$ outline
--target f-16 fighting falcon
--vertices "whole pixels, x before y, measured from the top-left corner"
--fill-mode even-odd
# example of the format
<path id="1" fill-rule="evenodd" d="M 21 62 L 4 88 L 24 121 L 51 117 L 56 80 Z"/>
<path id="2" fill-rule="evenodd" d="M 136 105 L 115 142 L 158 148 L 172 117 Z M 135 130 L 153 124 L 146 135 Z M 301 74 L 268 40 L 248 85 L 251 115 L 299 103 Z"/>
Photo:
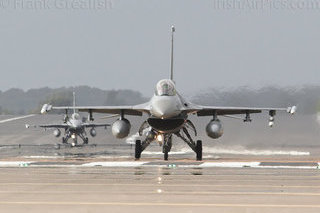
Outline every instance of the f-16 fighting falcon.
<path id="1" fill-rule="evenodd" d="M 63 137 L 62 138 L 62 143 L 64 144 L 68 144 L 68 141 L 71 137 L 72 141 L 70 144 L 72 146 L 77 146 L 78 144 L 78 137 L 82 138 L 83 144 L 88 144 L 89 140 L 86 133 L 85 129 L 87 128 L 91 128 L 89 132 L 92 137 L 95 137 L 97 133 L 95 128 L 98 127 L 103 127 L 107 128 L 111 124 L 99 124 L 89 123 L 85 122 L 86 119 L 81 118 L 81 117 L 75 110 L 75 93 L 73 93 L 73 113 L 70 118 L 68 115 L 68 109 L 65 109 L 66 114 L 65 115 L 62 124 L 43 125 L 39 125 L 39 127 L 47 129 L 54 129 L 53 133 L 55 137 L 60 137 L 61 133 L 61 129 L 64 129 L 65 132 Z M 30 125 L 26 124 L 26 128 L 30 128 Z"/>
<path id="2" fill-rule="evenodd" d="M 196 160 L 202 160 L 202 140 L 195 141 L 190 134 L 190 129 L 197 137 L 197 132 L 193 123 L 188 119 L 188 115 L 195 114 L 198 116 L 211 116 L 211 121 L 207 124 L 206 129 L 207 135 L 215 140 L 223 135 L 223 126 L 218 117 L 223 115 L 230 116 L 243 113 L 245 122 L 251 122 L 250 114 L 255 113 L 260 113 L 265 110 L 270 114 L 269 125 L 271 128 L 274 124 L 274 117 L 277 111 L 286 111 L 291 114 L 295 114 L 296 106 L 285 108 L 260 108 L 238 107 L 214 106 L 203 106 L 191 103 L 186 100 L 177 92 L 175 82 L 173 79 L 173 45 L 175 29 L 172 25 L 171 32 L 171 72 L 170 79 L 160 80 L 156 85 L 156 90 L 154 95 L 149 102 L 140 105 L 130 106 L 88 106 L 66 107 L 55 107 L 47 104 L 43 106 L 42 113 L 48 112 L 52 109 L 76 109 L 80 111 L 88 112 L 90 120 L 93 120 L 92 113 L 98 113 L 119 114 L 119 119 L 112 124 L 112 132 L 115 137 L 120 138 L 124 138 L 128 136 L 130 132 L 131 124 L 125 117 L 127 115 L 142 116 L 144 112 L 149 116 L 142 124 L 139 131 L 140 136 L 143 136 L 143 132 L 147 131 L 144 140 L 136 140 L 135 145 L 135 158 L 140 159 L 142 153 L 152 141 L 158 141 L 162 148 L 164 155 L 164 160 L 168 160 L 168 154 L 171 149 L 173 136 L 176 136 L 184 141 L 196 154 Z"/>

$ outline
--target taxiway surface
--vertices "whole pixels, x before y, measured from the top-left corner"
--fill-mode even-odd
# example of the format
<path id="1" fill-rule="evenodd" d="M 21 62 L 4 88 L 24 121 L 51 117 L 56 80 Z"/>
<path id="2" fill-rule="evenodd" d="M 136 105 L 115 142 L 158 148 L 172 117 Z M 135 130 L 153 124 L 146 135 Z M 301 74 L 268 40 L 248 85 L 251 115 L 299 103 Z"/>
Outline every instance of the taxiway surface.
<path id="1" fill-rule="evenodd" d="M 48 168 L 42 167 L 28 168 L 0 168 L 0 208 L 2 212 L 124 212 L 216 212 L 288 212 L 292 213 L 299 212 L 320 212 L 319 200 L 320 194 L 320 170 L 314 169 L 272 169 L 250 168 L 225 168 L 141 167 L 52 167 Z"/>
<path id="2" fill-rule="evenodd" d="M 258 120 L 255 125 L 247 126 L 226 120 L 226 135 L 218 143 L 208 139 L 204 133 L 205 122 L 199 123 L 199 137 L 204 139 L 204 162 L 194 162 L 195 155 L 186 145 L 178 141 L 174 145 L 169 162 L 163 162 L 161 150 L 157 144 L 152 145 L 143 153 L 141 161 L 134 161 L 134 148 L 123 141 L 114 139 L 109 131 L 98 130 L 98 136 L 90 140 L 90 146 L 73 148 L 67 147 L 55 148 L 54 144 L 60 141 L 52 136 L 50 131 L 45 132 L 37 129 L 25 129 L 24 124 L 40 124 L 61 122 L 61 116 L 52 115 L 44 116 L 36 115 L 25 119 L 12 120 L 12 117 L 3 117 L 0 130 L 0 212 L 7 212 L 118 212 L 134 213 L 139 212 L 238 212 L 242 213 L 263 212 L 288 212 L 292 213 L 309 212 L 320 212 L 320 191 L 319 146 L 317 140 L 319 133 L 317 124 L 311 116 L 302 117 L 298 123 L 284 117 L 279 117 L 279 126 L 271 130 L 266 127 L 265 120 Z M 133 135 L 141 121 L 133 119 Z"/>

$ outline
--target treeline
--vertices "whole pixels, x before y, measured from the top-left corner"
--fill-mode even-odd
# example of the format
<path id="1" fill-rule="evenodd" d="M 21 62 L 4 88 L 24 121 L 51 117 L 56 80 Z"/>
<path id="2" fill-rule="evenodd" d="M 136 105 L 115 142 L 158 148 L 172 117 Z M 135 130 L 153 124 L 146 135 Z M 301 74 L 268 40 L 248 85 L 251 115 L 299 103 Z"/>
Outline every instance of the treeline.
<path id="1" fill-rule="evenodd" d="M 73 101 L 72 94 L 74 90 L 76 93 L 76 101 L 77 105 L 85 105 L 89 106 L 100 105 L 130 105 L 139 104 L 148 101 L 149 97 L 144 97 L 140 92 L 129 90 L 103 90 L 86 86 L 77 86 L 79 87 L 59 88 L 55 89 L 47 88 L 33 89 L 26 91 L 19 89 L 11 89 L 4 92 L 0 92 L 0 114 L 20 114 L 39 113 L 41 106 L 45 103 L 49 103 L 58 106 L 71 106 Z M 197 104 L 221 106 L 238 106 L 261 107 L 284 107 L 292 105 L 298 105 L 299 113 L 310 114 L 320 110 L 320 86 L 307 86 L 299 88 L 289 88 L 267 87 L 256 90 L 246 87 L 242 87 L 235 89 L 210 89 L 200 92 L 190 100 Z"/>
<path id="2" fill-rule="evenodd" d="M 98 105 L 132 105 L 141 103 L 147 100 L 141 93 L 135 91 L 129 90 L 103 90 L 86 86 L 79 86 L 77 87 L 72 87 L 66 88 L 64 87 L 55 89 L 47 88 L 31 89 L 27 91 L 24 91 L 20 89 L 11 89 L 4 92 L 0 92 L 0 114 L 20 114 L 39 113 L 41 108 L 44 103 L 48 103 L 52 104 L 56 106 L 71 106 L 73 103 L 73 90 L 76 94 L 76 105 L 87 105 L 91 106 Z"/>
<path id="3" fill-rule="evenodd" d="M 320 86 L 307 86 L 299 88 L 285 88 L 273 87 L 269 86 L 271 87 L 266 87 L 256 90 L 246 87 L 242 87 L 235 89 L 230 90 L 220 89 L 209 89 L 209 90 L 200 92 L 198 95 L 193 97 L 193 101 L 200 104 L 206 105 L 225 106 L 223 105 L 232 106 L 264 107 L 285 107 L 293 105 L 298 105 L 298 113 L 309 114 L 315 113 L 320 110 Z"/>

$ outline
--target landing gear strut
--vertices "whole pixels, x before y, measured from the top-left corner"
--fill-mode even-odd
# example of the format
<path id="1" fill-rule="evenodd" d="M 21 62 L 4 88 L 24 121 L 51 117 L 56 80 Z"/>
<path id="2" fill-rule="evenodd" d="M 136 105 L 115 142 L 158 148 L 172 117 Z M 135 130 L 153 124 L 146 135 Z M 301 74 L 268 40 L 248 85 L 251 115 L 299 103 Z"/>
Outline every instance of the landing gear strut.
<path id="1" fill-rule="evenodd" d="M 164 160 L 167 161 L 168 161 L 168 153 L 170 152 L 172 145 L 172 135 L 169 136 L 165 135 L 164 138 L 163 150 L 164 156 Z"/>
<path id="2" fill-rule="evenodd" d="M 84 145 L 88 144 L 89 140 L 87 136 L 86 138 L 86 134 L 80 133 L 82 134 L 78 134 L 78 135 L 82 140 Z"/>
<path id="3" fill-rule="evenodd" d="M 177 132 L 171 133 L 166 133 L 162 134 L 163 137 L 162 142 L 159 142 L 160 146 L 163 142 L 162 149 L 162 151 L 164 155 L 164 160 L 167 161 L 169 156 L 169 152 L 171 151 L 172 143 L 172 135 L 174 134 L 178 137 L 182 139 L 196 154 L 196 160 L 201 162 L 202 158 L 202 141 L 200 140 L 194 141 L 190 135 L 188 131 L 188 129 L 194 130 L 193 131 L 196 137 L 197 136 L 197 132 L 193 124 L 190 120 L 187 120 L 186 124 L 182 127 L 182 129 Z M 142 140 L 136 140 L 135 145 L 135 159 L 138 160 L 141 158 L 141 154 L 150 144 L 153 141 L 157 138 L 157 131 L 152 129 L 147 122 L 144 122 L 140 128 L 139 131 L 139 135 L 142 136 L 143 134 L 143 130 L 150 127 L 149 131 L 154 134 L 149 134 L 149 136 L 147 136 L 145 140 L 141 141 Z"/>
<path id="4" fill-rule="evenodd" d="M 185 142 L 196 154 L 196 160 L 198 161 L 202 161 L 202 142 L 201 140 L 197 140 L 196 142 L 193 140 L 188 132 L 188 131 L 184 126 L 182 129 L 184 134 L 183 136 L 180 132 L 174 133 Z"/>

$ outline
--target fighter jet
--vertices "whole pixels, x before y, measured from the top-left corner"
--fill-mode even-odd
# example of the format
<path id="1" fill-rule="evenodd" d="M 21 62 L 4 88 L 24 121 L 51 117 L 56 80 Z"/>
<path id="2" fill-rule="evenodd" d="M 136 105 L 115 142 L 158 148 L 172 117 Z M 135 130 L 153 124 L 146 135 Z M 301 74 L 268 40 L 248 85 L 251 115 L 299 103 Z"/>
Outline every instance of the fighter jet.
<path id="1" fill-rule="evenodd" d="M 98 113 L 119 114 L 119 119 L 112 124 L 112 132 L 115 137 L 120 138 L 124 138 L 128 136 L 130 132 L 131 125 L 126 115 L 141 116 L 146 113 L 148 116 L 147 120 L 143 122 L 139 130 L 140 135 L 147 131 L 144 140 L 135 140 L 135 158 L 140 159 L 142 153 L 152 141 L 158 141 L 162 148 L 164 155 L 164 160 L 168 160 L 168 155 L 172 146 L 172 136 L 176 136 L 184 141 L 196 154 L 196 160 L 202 160 L 202 140 L 195 141 L 191 135 L 190 129 L 196 137 L 197 133 L 195 126 L 188 118 L 189 114 L 194 114 L 198 116 L 210 116 L 211 120 L 206 127 L 206 133 L 210 138 L 217 139 L 223 135 L 223 125 L 218 116 L 228 115 L 226 116 L 244 115 L 244 121 L 248 122 L 252 121 L 250 115 L 254 113 L 260 113 L 265 110 L 270 114 L 269 125 L 271 128 L 274 124 L 274 118 L 277 111 L 285 111 L 291 114 L 296 113 L 296 106 L 285 108 L 263 108 L 241 107 L 211 106 L 203 106 L 192 103 L 186 100 L 177 92 L 175 82 L 173 78 L 173 50 L 175 29 L 172 25 L 171 32 L 171 67 L 170 78 L 161 80 L 157 83 L 155 93 L 149 102 L 143 104 L 131 106 L 88 106 L 66 107 L 57 107 L 47 104 L 44 105 L 41 112 L 45 113 L 53 109 L 76 109 L 84 112 L 88 112 L 90 120 L 93 120 L 92 113 Z"/>
<path id="2" fill-rule="evenodd" d="M 86 118 L 81 118 L 81 116 L 77 113 L 76 112 L 75 97 L 75 93 L 73 93 L 73 113 L 70 118 L 68 114 L 68 109 L 65 109 L 66 114 L 65 115 L 62 124 L 40 125 L 38 127 L 46 129 L 54 129 L 53 133 L 55 137 L 60 137 L 61 135 L 61 129 L 64 130 L 64 135 L 62 138 L 62 143 L 65 144 L 69 144 L 68 141 L 71 137 L 72 141 L 70 144 L 73 147 L 78 145 L 78 137 L 82 138 L 83 144 L 88 144 L 89 140 L 86 133 L 86 128 L 91 128 L 89 132 L 92 137 L 96 137 L 97 133 L 95 128 L 99 127 L 103 127 L 107 128 L 111 124 L 100 124 L 88 123 L 86 122 Z M 27 124 L 26 127 L 27 128 L 31 127 L 31 126 Z M 38 126 L 34 126 L 32 127 L 37 127 Z"/>

